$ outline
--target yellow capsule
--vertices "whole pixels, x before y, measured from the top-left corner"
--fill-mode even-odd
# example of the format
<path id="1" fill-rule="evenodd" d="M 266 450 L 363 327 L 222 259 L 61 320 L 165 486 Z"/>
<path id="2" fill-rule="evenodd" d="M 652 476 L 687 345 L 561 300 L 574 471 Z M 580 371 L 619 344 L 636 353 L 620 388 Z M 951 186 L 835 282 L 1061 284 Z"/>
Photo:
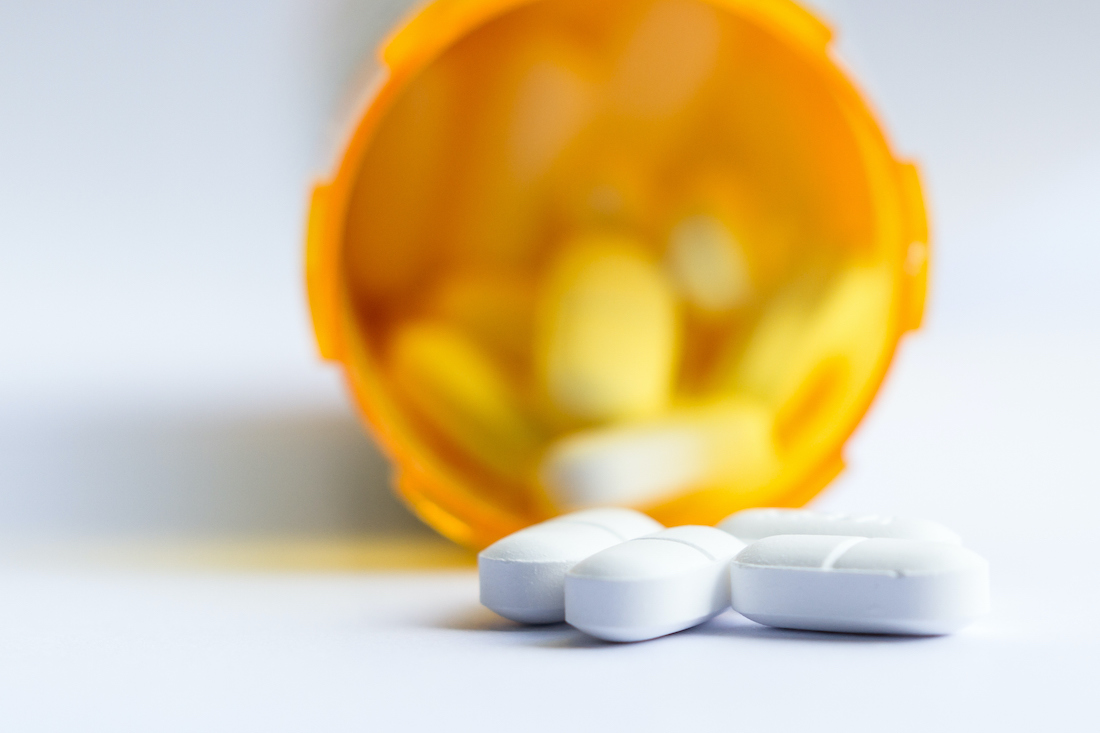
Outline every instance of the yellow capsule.
<path id="1" fill-rule="evenodd" d="M 781 404 L 792 396 L 824 362 L 837 359 L 866 366 L 881 343 L 881 334 L 890 316 L 890 273 L 883 268 L 851 266 L 834 275 L 821 294 L 816 296 L 789 292 L 779 297 L 753 337 L 742 364 L 741 375 L 747 385 L 754 385 L 759 395 Z M 769 371 L 771 379 L 764 378 Z"/>
<path id="2" fill-rule="evenodd" d="M 823 435 L 843 422 L 835 419 L 849 409 L 862 409 L 858 398 L 861 386 L 865 385 L 881 360 L 889 358 L 889 352 L 883 352 L 884 334 L 893 315 L 891 308 L 892 283 L 890 271 L 883 267 L 852 266 L 838 275 L 814 311 L 799 347 L 792 355 L 774 396 L 774 402 L 778 407 L 776 437 L 783 449 L 789 448 L 803 438 Z"/>
<path id="3" fill-rule="evenodd" d="M 536 342 L 537 366 L 542 387 L 557 407 L 572 417 L 591 421 L 634 418 L 657 413 L 666 406 L 679 350 L 679 327 L 676 300 L 670 286 L 653 259 L 630 237 L 604 234 L 586 236 L 568 246 L 551 267 L 538 307 Z"/>
<path id="4" fill-rule="evenodd" d="M 633 424 L 613 426 L 575 433 L 552 446 L 540 463 L 540 480 L 551 499 L 564 509 L 609 505 L 643 506 L 674 498 L 694 489 L 719 487 L 750 491 L 763 485 L 780 470 L 772 440 L 772 414 L 759 404 L 741 401 L 732 401 L 705 408 L 684 411 Z"/>
<path id="5" fill-rule="evenodd" d="M 786 287 L 770 299 L 743 347 L 735 345 L 733 350 L 726 356 L 724 365 L 719 368 L 718 386 L 721 390 L 747 394 L 773 404 L 786 381 L 791 362 L 802 350 L 808 326 L 813 316 L 813 310 L 820 288 L 807 277 Z"/>
<path id="6" fill-rule="evenodd" d="M 707 215 L 695 215 L 682 220 L 672 230 L 666 255 L 666 265 L 678 290 L 686 301 L 703 312 L 716 314 L 730 311 L 745 304 L 751 297 L 753 289 L 748 263 L 740 244 L 726 225 L 715 217 Z"/>
<path id="7" fill-rule="evenodd" d="M 819 430 L 835 424 L 838 412 L 858 404 L 858 388 L 865 384 L 880 358 L 888 356 L 880 351 L 891 314 L 891 282 L 889 270 L 850 264 L 825 281 L 818 277 L 807 277 L 793 282 L 771 298 L 744 345 L 733 348 L 716 371 L 715 391 L 740 394 L 761 400 L 777 411 L 776 437 L 781 448 L 791 447 L 797 436 L 821 434 Z"/>
<path id="8" fill-rule="evenodd" d="M 825 295 L 810 324 L 804 351 L 807 361 L 818 361 L 817 356 L 840 352 L 846 353 L 853 361 L 864 362 L 878 354 L 881 348 L 882 334 L 891 317 L 892 280 L 890 271 L 885 267 L 851 266 L 841 273 Z"/>
<path id="9" fill-rule="evenodd" d="M 422 321 L 402 326 L 395 335 L 389 348 L 389 368 L 394 382 L 409 405 L 446 440 L 479 462 L 507 476 L 522 476 L 529 466 L 541 440 L 537 423 L 524 411 L 522 400 L 504 372 L 458 330 L 441 323 Z"/>

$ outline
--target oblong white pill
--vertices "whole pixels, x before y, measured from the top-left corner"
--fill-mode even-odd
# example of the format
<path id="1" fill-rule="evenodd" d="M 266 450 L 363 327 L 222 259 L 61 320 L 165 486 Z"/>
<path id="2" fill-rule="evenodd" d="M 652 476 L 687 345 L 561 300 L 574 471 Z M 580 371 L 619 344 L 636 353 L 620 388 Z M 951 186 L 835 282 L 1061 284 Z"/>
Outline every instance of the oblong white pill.
<path id="1" fill-rule="evenodd" d="M 966 548 L 944 542 L 817 535 L 780 535 L 759 540 L 740 552 L 730 565 L 732 606 L 736 611 L 756 622 L 775 627 L 838 632 L 917 635 L 940 635 L 955 632 L 989 612 L 989 573 L 987 561 Z"/>
<path id="2" fill-rule="evenodd" d="M 595 554 L 572 568 L 565 578 L 565 620 L 585 633 L 604 640 L 621 642 L 646 640 L 680 631 L 703 623 L 729 607 L 729 562 L 745 545 L 730 535 L 712 527 L 684 526 L 670 529 L 623 543 Z"/>
<path id="3" fill-rule="evenodd" d="M 833 535 L 935 541 L 961 544 L 961 539 L 955 532 L 936 522 L 929 520 L 822 512 L 797 509 L 762 508 L 742 510 L 731 515 L 716 526 L 749 544 L 769 536 L 802 534 L 811 535 Z"/>
<path id="4" fill-rule="evenodd" d="M 482 604 L 502 616 L 518 622 L 532 624 L 558 623 L 565 619 L 564 592 L 565 573 L 578 562 L 601 550 L 661 529 L 661 524 L 637 511 L 619 508 L 606 508 L 575 512 L 521 530 L 498 541 L 481 552 L 478 557 L 480 600 Z"/>

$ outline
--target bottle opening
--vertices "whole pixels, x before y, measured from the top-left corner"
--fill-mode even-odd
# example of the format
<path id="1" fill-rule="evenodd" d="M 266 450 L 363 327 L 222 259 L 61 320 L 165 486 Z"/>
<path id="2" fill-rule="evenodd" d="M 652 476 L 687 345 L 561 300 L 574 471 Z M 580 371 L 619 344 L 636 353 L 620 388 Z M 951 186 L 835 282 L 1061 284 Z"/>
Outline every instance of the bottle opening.
<path id="1" fill-rule="evenodd" d="M 475 546 L 557 513 L 588 506 L 631 505 L 666 523 L 712 523 L 740 508 L 758 505 L 800 505 L 838 471 L 841 450 L 881 382 L 905 323 L 913 224 L 898 166 L 861 99 L 827 55 L 822 28 L 790 3 L 686 0 L 540 0 L 512 3 L 466 28 L 460 12 L 401 35 L 401 45 L 425 50 L 392 74 L 369 110 L 332 188 L 343 198 L 332 234 L 337 287 L 343 295 L 342 355 L 353 390 L 402 474 L 401 488 L 417 510 L 445 533 Z"/>

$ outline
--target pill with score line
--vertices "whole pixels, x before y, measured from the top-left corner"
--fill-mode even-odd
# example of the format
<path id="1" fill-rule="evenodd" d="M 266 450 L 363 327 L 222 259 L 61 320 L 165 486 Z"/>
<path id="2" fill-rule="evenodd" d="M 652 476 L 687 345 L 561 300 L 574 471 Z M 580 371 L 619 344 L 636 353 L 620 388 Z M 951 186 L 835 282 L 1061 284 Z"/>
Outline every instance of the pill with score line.
<path id="1" fill-rule="evenodd" d="M 781 535 L 837 535 L 935 541 L 962 544 L 957 534 L 941 524 L 929 520 L 819 512 L 807 510 L 775 508 L 742 510 L 729 516 L 716 526 L 748 543 L 770 536 Z"/>
<path id="2" fill-rule="evenodd" d="M 577 563 L 602 550 L 661 529 L 662 525 L 644 514 L 625 508 L 603 508 L 574 512 L 526 528 L 495 542 L 478 555 L 478 566 L 481 604 L 502 616 L 521 623 L 534 624 L 558 623 L 565 620 L 564 583 L 566 572 Z"/>
<path id="3" fill-rule="evenodd" d="M 989 564 L 977 554 L 960 546 L 942 542 L 877 538 L 813 535 L 781 535 L 761 539 L 740 552 L 729 566 L 732 608 L 751 620 L 770 626 L 817 631 L 911 635 L 941 635 L 955 632 L 989 612 Z"/>
<path id="4" fill-rule="evenodd" d="M 736 538 L 712 527 L 681 526 L 629 541 L 594 554 L 571 569 L 565 577 L 565 617 L 567 622 L 587 634 L 606 641 L 627 642 L 646 640 L 688 629 L 709 620 L 729 607 L 729 562 L 745 546 Z"/>

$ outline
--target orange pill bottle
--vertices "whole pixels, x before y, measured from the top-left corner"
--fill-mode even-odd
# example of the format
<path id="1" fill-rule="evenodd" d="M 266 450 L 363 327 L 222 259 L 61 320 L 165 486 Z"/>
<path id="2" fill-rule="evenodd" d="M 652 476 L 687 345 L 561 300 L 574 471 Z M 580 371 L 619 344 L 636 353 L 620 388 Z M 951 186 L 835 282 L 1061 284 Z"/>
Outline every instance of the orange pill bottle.
<path id="1" fill-rule="evenodd" d="M 588 502 L 632 505 L 666 524 L 710 524 L 749 506 L 801 506 L 842 471 L 844 446 L 876 394 L 902 335 L 920 325 L 927 281 L 928 231 L 917 171 L 895 156 L 864 99 L 829 54 L 829 28 L 790 0 L 439 0 L 409 18 L 379 49 L 382 72 L 330 176 L 317 185 L 310 204 L 306 268 L 310 307 L 321 354 L 339 365 L 367 425 L 394 463 L 396 490 L 424 521 L 458 542 L 478 549 L 517 529 Z M 554 491 L 555 475 L 591 493 Z"/>

